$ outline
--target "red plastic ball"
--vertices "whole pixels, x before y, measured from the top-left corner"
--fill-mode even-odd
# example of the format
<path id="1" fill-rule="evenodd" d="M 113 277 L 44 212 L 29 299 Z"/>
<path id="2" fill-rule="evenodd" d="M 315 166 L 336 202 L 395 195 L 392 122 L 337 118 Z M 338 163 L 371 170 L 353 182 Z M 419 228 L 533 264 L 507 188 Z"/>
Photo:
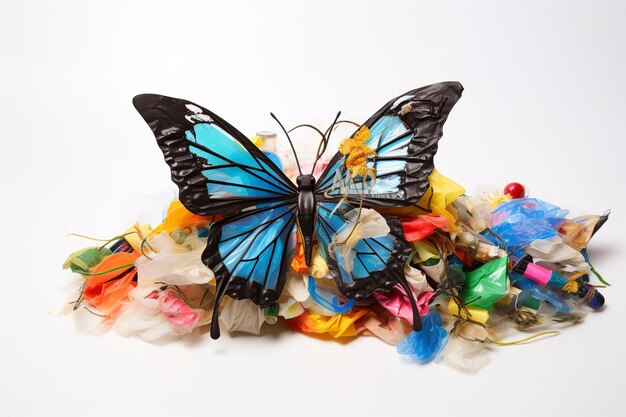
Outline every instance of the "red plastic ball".
<path id="1" fill-rule="evenodd" d="M 503 193 L 506 195 L 510 195 L 512 199 L 520 198 L 524 198 L 526 195 L 526 188 L 522 184 L 515 182 L 514 182 L 507 184 L 504 188 Z"/>

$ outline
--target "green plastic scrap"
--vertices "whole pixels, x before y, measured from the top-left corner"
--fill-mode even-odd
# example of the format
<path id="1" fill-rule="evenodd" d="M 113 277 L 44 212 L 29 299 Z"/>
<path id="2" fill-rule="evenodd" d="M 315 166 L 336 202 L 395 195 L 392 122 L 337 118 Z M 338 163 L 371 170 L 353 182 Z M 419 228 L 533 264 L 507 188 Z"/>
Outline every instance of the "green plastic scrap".
<path id="1" fill-rule="evenodd" d="M 263 309 L 263 314 L 266 316 L 270 316 L 277 317 L 279 312 L 279 304 L 277 303 L 271 303 L 269 307 Z"/>
<path id="2" fill-rule="evenodd" d="M 475 270 L 466 273 L 465 283 L 460 295 L 461 300 L 471 306 L 488 310 L 491 310 L 496 302 L 505 296 L 507 291 L 507 275 L 508 257 L 504 257 L 488 262 Z"/>
<path id="3" fill-rule="evenodd" d="M 112 254 L 111 250 L 105 247 L 88 247 L 71 253 L 63 264 L 63 269 L 67 269 L 70 268 L 72 272 L 83 274 L 88 273 L 88 271 L 96 266 L 107 256 Z"/>

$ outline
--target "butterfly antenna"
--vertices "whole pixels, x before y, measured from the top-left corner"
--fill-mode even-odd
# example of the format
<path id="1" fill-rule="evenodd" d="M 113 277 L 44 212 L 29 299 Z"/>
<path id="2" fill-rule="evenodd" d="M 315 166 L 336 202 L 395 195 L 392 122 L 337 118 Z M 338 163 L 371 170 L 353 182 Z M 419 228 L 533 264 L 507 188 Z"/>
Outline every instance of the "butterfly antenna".
<path id="1" fill-rule="evenodd" d="M 295 157 L 296 163 L 297 164 L 300 175 L 302 175 L 301 167 L 299 161 L 298 157 L 291 139 L 286 129 L 285 128 L 275 115 L 271 112 L 270 113 L 271 117 L 277 122 L 285 134 L 289 142 Z"/>
<path id="2" fill-rule="evenodd" d="M 322 156 L 326 150 L 332 131 L 339 118 L 341 114 L 341 111 L 339 111 L 336 116 L 333 122 L 326 132 L 323 136 L 318 147 L 316 158 L 312 168 L 311 175 L 315 172 L 316 165 L 319 160 Z"/>
<path id="3" fill-rule="evenodd" d="M 412 289 L 406 279 L 404 272 L 400 271 L 393 271 L 392 273 L 396 280 L 405 291 L 410 302 L 413 318 L 413 324 L 412 326 L 414 331 L 419 332 L 422 328 L 422 323 L 421 318 L 414 295 Z"/>

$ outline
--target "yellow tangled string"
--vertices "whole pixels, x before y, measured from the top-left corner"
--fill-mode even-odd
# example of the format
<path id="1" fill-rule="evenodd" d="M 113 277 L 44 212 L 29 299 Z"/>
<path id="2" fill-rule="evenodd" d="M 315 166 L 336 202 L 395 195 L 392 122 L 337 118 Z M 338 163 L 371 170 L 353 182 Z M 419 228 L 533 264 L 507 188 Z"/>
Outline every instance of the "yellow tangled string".
<path id="1" fill-rule="evenodd" d="M 487 340 L 490 342 L 502 346 L 509 346 L 521 344 L 529 342 L 529 341 L 547 336 L 555 336 L 560 334 L 560 332 L 555 330 L 546 331 L 535 334 L 525 338 L 513 341 L 508 342 L 490 339 Z"/>
<path id="2" fill-rule="evenodd" d="M 342 141 L 339 146 L 339 152 L 346 156 L 346 167 L 352 172 L 352 177 L 360 176 L 365 177 L 372 174 L 373 168 L 366 167 L 368 157 L 376 156 L 378 154 L 364 143 L 370 138 L 370 131 L 366 126 L 362 126 L 353 136 L 352 138 L 347 138 Z"/>
<path id="3" fill-rule="evenodd" d="M 575 280 L 582 276 L 586 274 L 586 272 L 585 271 L 581 271 L 567 278 L 569 282 L 565 284 L 562 288 L 563 291 L 571 293 L 575 293 L 578 292 L 579 288 L 579 283 Z"/>

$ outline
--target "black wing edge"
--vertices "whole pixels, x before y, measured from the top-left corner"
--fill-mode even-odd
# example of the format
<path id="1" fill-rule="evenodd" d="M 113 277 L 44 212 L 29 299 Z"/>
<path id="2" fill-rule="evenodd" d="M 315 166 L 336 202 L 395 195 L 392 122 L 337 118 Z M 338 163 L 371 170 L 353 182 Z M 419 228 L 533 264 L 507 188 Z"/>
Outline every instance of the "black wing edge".
<path id="1" fill-rule="evenodd" d="M 430 185 L 428 179 L 434 168 L 434 157 L 438 148 L 438 142 L 443 134 L 443 126 L 451 110 L 460 98 L 464 87 L 458 82 L 452 81 L 433 84 L 412 90 L 391 100 L 363 124 L 370 127 L 384 115 L 397 115 L 413 132 L 413 137 L 409 145 L 405 168 L 405 174 L 399 186 L 401 193 L 386 194 L 371 196 L 363 195 L 363 205 L 367 207 L 380 208 L 388 208 L 411 205 L 417 202 L 428 189 Z M 343 155 L 337 152 L 328 165 L 329 170 Z M 323 190 L 316 190 L 320 198 L 325 201 L 330 199 L 323 196 Z M 350 198 L 352 204 L 360 204 L 360 197 Z M 324 172 L 320 178 L 324 178 L 330 173 Z M 330 198 L 333 202 L 339 198 Z"/>
<path id="2" fill-rule="evenodd" d="M 417 304 L 409 285 L 404 272 L 404 267 L 412 253 L 411 245 L 405 240 L 403 228 L 401 223 L 397 218 L 389 216 L 383 216 L 390 228 L 390 234 L 395 237 L 394 243 L 394 247 L 389 258 L 386 263 L 386 268 L 376 271 L 371 272 L 367 277 L 353 280 L 352 284 L 345 284 L 341 278 L 337 262 L 333 257 L 326 255 L 327 263 L 338 287 L 342 294 L 357 301 L 365 300 L 371 296 L 374 291 L 379 290 L 386 292 L 391 291 L 398 283 L 403 288 L 408 296 L 412 308 L 413 322 L 413 330 L 420 331 L 422 327 L 421 318 L 418 311 Z"/>
<path id="3" fill-rule="evenodd" d="M 286 276 L 291 264 L 293 257 L 288 255 L 288 244 L 284 246 L 277 284 L 275 289 L 266 288 L 261 284 L 244 277 L 233 276 L 224 263 L 219 250 L 222 226 L 233 221 L 252 215 L 266 208 L 262 208 L 237 214 L 212 224 L 208 234 L 207 245 L 202 255 L 202 262 L 212 270 L 216 279 L 216 291 L 212 314 L 211 331 L 211 338 L 216 339 L 220 338 L 219 321 L 219 307 L 224 295 L 228 295 L 232 298 L 239 300 L 244 299 L 250 299 L 261 308 L 268 307 L 279 298 L 286 282 Z M 292 230 L 296 222 L 295 205 L 292 217 L 287 227 Z"/>
<path id="4" fill-rule="evenodd" d="M 261 203 L 277 201 L 274 197 L 261 198 L 257 197 L 253 198 L 234 197 L 230 198 L 212 198 L 207 189 L 208 179 L 202 174 L 202 168 L 206 166 L 206 161 L 192 153 L 189 148 L 189 143 L 184 133 L 194 127 L 193 117 L 209 116 L 210 123 L 214 123 L 238 141 L 249 152 L 257 159 L 265 163 L 275 171 L 278 177 L 283 179 L 286 187 L 296 192 L 295 186 L 248 138 L 227 122 L 212 112 L 190 101 L 154 94 L 143 94 L 133 97 L 133 105 L 152 130 L 167 163 L 170 167 L 172 180 L 179 188 L 179 197 L 183 205 L 194 214 L 205 216 L 234 212 Z M 194 106 L 202 111 L 200 116 L 189 109 L 187 105 Z"/>

